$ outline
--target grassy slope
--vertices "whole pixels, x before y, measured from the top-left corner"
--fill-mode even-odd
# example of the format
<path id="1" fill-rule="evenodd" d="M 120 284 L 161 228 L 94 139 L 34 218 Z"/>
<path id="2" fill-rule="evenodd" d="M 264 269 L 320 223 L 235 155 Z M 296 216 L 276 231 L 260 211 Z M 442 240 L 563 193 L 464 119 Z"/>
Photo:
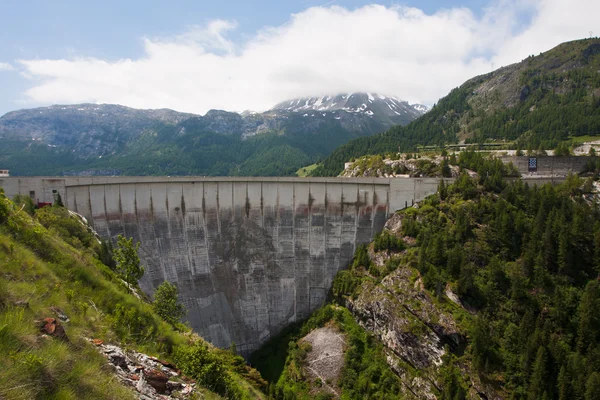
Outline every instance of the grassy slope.
<path id="1" fill-rule="evenodd" d="M 86 247 L 80 240 L 69 236 L 71 245 L 60 237 L 69 234 L 61 227 L 47 229 L 14 205 L 0 193 L 0 366 L 0 398 L 13 399 L 36 399 L 132 398 L 132 392 L 117 383 L 103 359 L 84 338 L 99 338 L 111 343 L 118 343 L 167 360 L 173 360 L 175 349 L 188 348 L 203 340 L 189 333 L 178 332 L 154 313 L 150 304 L 144 303 L 131 295 L 114 273 L 97 259 L 94 246 Z M 229 353 L 209 346 L 210 355 L 225 367 L 227 376 L 242 395 L 236 398 L 262 398 L 261 394 L 242 375 L 253 376 L 255 382 L 260 382 L 260 377 Z M 64 325 L 70 343 L 40 336 L 38 320 L 48 317 L 56 317 L 51 310 L 52 306 L 62 309 L 71 320 Z M 25 308 L 17 304 L 27 302 Z"/>
<path id="2" fill-rule="evenodd" d="M 315 163 L 301 168 L 296 171 L 296 175 L 299 177 L 304 177 L 309 176 L 312 171 L 317 168 L 318 164 Z"/>

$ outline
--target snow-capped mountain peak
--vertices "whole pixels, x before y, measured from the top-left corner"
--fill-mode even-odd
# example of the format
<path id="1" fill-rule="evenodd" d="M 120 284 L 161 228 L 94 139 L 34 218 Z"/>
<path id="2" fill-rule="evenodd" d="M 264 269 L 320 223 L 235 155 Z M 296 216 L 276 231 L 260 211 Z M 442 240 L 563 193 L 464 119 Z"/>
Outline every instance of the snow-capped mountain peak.
<path id="1" fill-rule="evenodd" d="M 365 92 L 367 93 L 353 93 L 339 94 L 334 96 L 330 95 L 325 95 L 318 97 L 301 98 L 285 101 L 276 105 L 269 110 L 272 112 L 300 112 L 305 113 L 308 111 L 331 112 L 343 112 L 364 114 L 374 119 L 379 119 L 388 120 L 392 123 L 406 123 L 405 121 L 414 119 L 428 111 L 428 107 L 416 104 L 412 105 L 405 101 L 392 96 L 388 96 L 377 93 Z"/>

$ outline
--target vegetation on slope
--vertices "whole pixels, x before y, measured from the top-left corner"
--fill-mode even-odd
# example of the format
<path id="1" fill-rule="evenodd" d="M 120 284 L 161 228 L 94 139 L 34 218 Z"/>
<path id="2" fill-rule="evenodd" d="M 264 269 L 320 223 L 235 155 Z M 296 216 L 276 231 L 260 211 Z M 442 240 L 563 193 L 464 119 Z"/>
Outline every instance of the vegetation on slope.
<path id="1" fill-rule="evenodd" d="M 306 398 L 312 389 L 302 368 L 306 351 L 298 340 L 309 331 L 333 319 L 354 337 L 363 337 L 363 355 L 353 359 L 350 350 L 346 356 L 341 398 L 391 398 L 407 396 L 405 380 L 386 364 L 390 359 L 387 347 L 346 317 L 348 309 L 335 304 L 348 306 L 354 318 L 364 326 L 374 326 L 391 321 L 369 322 L 369 311 L 359 313 L 357 299 L 372 297 L 378 308 L 385 307 L 375 292 L 403 279 L 395 271 L 408 268 L 413 270 L 408 287 L 416 287 L 421 282 L 441 314 L 451 313 L 467 340 L 466 349 L 450 348 L 443 357 L 443 365 L 435 374 L 406 365 L 401 367 L 415 376 L 433 380 L 433 394 L 440 399 L 461 399 L 474 397 L 483 385 L 497 395 L 518 399 L 600 399 L 600 319 L 596 313 L 600 303 L 600 209 L 593 193 L 593 177 L 585 179 L 572 175 L 562 184 L 530 187 L 520 180 L 510 183 L 503 179 L 511 170 L 497 160 L 489 159 L 479 153 L 464 152 L 457 162 L 462 167 L 478 171 L 478 177 L 472 179 L 464 172 L 451 186 L 440 184 L 439 191 L 418 205 L 399 212 L 396 227 L 377 236 L 371 245 L 358 247 L 350 269 L 338 272 L 332 288 L 333 303 L 320 310 L 301 328 L 279 340 L 289 344 L 286 363 L 271 392 L 277 398 Z M 425 335 L 424 325 L 409 322 L 407 331 L 399 335 Z M 419 309 L 417 304 L 406 303 L 397 310 L 400 319 L 405 309 Z M 393 301 L 410 301 L 398 286 Z M 382 328 L 384 332 L 398 328 L 398 323 Z M 431 328 L 437 325 L 434 315 L 427 324 Z M 361 365 L 351 373 L 351 365 Z M 348 386 L 348 376 L 355 383 Z"/>
<path id="2" fill-rule="evenodd" d="M 0 372 L 0 397 L 8 399 L 40 399 L 133 398 L 133 392 L 118 384 L 105 364 L 104 359 L 84 338 L 97 338 L 109 343 L 118 343 L 176 363 L 185 374 L 195 379 L 206 389 L 229 398 L 263 398 L 259 390 L 263 382 L 257 372 L 247 367 L 243 359 L 227 351 L 214 348 L 178 324 L 179 331 L 158 316 L 151 305 L 136 298 L 125 283 L 107 266 L 99 260 L 106 257 L 107 246 L 102 246 L 80 221 L 63 208 L 56 207 L 34 210 L 26 198 L 17 198 L 18 207 L 0 192 L 0 362 L 3 367 Z M 40 320 L 55 316 L 55 309 L 60 309 L 71 321 L 62 323 L 68 340 L 42 336 L 40 332 Z"/>
<path id="3" fill-rule="evenodd" d="M 502 68 L 492 73 L 474 78 L 453 90 L 426 114 L 405 127 L 394 127 L 382 134 L 356 139 L 338 148 L 325 159 L 322 165 L 313 172 L 313 176 L 335 176 L 341 172 L 345 162 L 363 155 L 402 151 L 414 151 L 418 145 L 428 145 L 441 146 L 461 140 L 474 143 L 502 140 L 516 141 L 515 147 L 537 149 L 553 149 L 562 141 L 585 135 L 598 135 L 600 131 L 600 39 L 586 39 L 562 44 L 544 54 L 535 57 L 531 56 L 517 64 Z"/>
<path id="4" fill-rule="evenodd" d="M 469 350 L 463 358 L 485 379 L 499 382 L 516 399 L 591 399 L 600 396 L 598 381 L 600 370 L 597 354 L 600 350 L 600 327 L 595 309 L 600 305 L 600 286 L 597 278 L 600 271 L 600 211 L 597 204 L 586 201 L 584 192 L 590 190 L 591 183 L 572 175 L 563 185 L 530 188 L 521 181 L 509 184 L 501 180 L 477 181 L 463 175 L 454 184 L 444 188 L 418 206 L 401 212 L 402 226 L 399 235 L 415 243 L 416 266 L 426 288 L 443 302 L 447 285 L 458 295 L 462 304 L 475 313 L 462 321 L 470 333 Z M 336 279 L 334 290 L 343 296 L 352 296 L 364 278 L 351 271 L 343 271 Z M 471 154 L 469 164 L 480 172 L 489 161 Z M 371 274 L 380 279 L 390 271 L 369 268 Z M 368 258 L 362 262 L 370 265 Z"/>
<path id="5" fill-rule="evenodd" d="M 341 378 L 338 383 L 344 399 L 390 399 L 401 398 L 400 381 L 388 367 L 386 363 L 382 345 L 357 324 L 352 315 L 346 308 L 328 304 L 321 308 L 300 326 L 295 327 L 266 344 L 251 360 L 260 371 L 268 370 L 273 362 L 281 362 L 283 356 L 285 363 L 280 371 L 273 375 L 264 374 L 270 378 L 269 395 L 275 399 L 293 399 L 302 400 L 319 399 L 323 400 L 333 398 L 332 393 L 324 389 L 325 381 L 315 388 L 309 380 L 304 359 L 311 348 L 300 340 L 314 329 L 333 323 L 348 338 Z M 284 354 L 273 354 L 270 350 L 282 345 L 286 347 Z"/>

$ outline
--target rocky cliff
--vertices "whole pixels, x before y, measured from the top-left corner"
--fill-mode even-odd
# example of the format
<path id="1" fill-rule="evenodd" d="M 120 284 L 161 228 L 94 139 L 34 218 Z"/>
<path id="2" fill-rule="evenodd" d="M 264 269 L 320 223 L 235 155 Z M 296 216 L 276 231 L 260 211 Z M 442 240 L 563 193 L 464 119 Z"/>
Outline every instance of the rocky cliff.
<path id="1" fill-rule="evenodd" d="M 361 274 L 368 275 L 377 271 L 392 271 L 380 280 L 364 279 L 361 285 L 352 296 L 345 297 L 344 303 L 362 327 L 375 335 L 385 346 L 386 359 L 390 367 L 402 381 L 406 398 L 435 400 L 443 386 L 441 379 L 445 358 L 451 354 L 462 356 L 467 345 L 467 332 L 457 323 L 457 318 L 468 312 L 456 299 L 450 288 L 446 289 L 445 295 L 435 298 L 425 289 L 419 273 L 412 265 L 411 259 L 401 252 L 374 251 L 371 244 L 369 251 L 369 256 L 373 264 L 369 271 L 365 270 Z M 500 399 L 505 398 L 497 386 L 482 383 L 471 364 L 463 363 L 460 368 L 464 381 L 469 383 L 468 398 L 477 399 Z M 387 221 L 384 234 L 401 235 L 402 215 L 397 213 Z M 407 246 L 413 244 L 410 238 L 406 237 Z"/>

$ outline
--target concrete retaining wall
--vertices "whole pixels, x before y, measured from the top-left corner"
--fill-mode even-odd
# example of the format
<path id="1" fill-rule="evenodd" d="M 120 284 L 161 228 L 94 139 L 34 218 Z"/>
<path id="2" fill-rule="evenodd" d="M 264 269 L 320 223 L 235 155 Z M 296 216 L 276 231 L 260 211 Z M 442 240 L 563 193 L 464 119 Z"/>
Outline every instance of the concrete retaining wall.
<path id="1" fill-rule="evenodd" d="M 504 157 L 499 157 L 505 164 L 512 163 L 519 171 L 523 176 L 534 175 L 559 176 L 566 176 L 570 173 L 578 173 L 584 171 L 587 165 L 592 159 L 592 157 L 582 156 L 539 156 L 535 157 L 537 162 L 537 171 L 533 172 L 529 172 L 529 162 L 530 156 L 502 156 Z"/>

